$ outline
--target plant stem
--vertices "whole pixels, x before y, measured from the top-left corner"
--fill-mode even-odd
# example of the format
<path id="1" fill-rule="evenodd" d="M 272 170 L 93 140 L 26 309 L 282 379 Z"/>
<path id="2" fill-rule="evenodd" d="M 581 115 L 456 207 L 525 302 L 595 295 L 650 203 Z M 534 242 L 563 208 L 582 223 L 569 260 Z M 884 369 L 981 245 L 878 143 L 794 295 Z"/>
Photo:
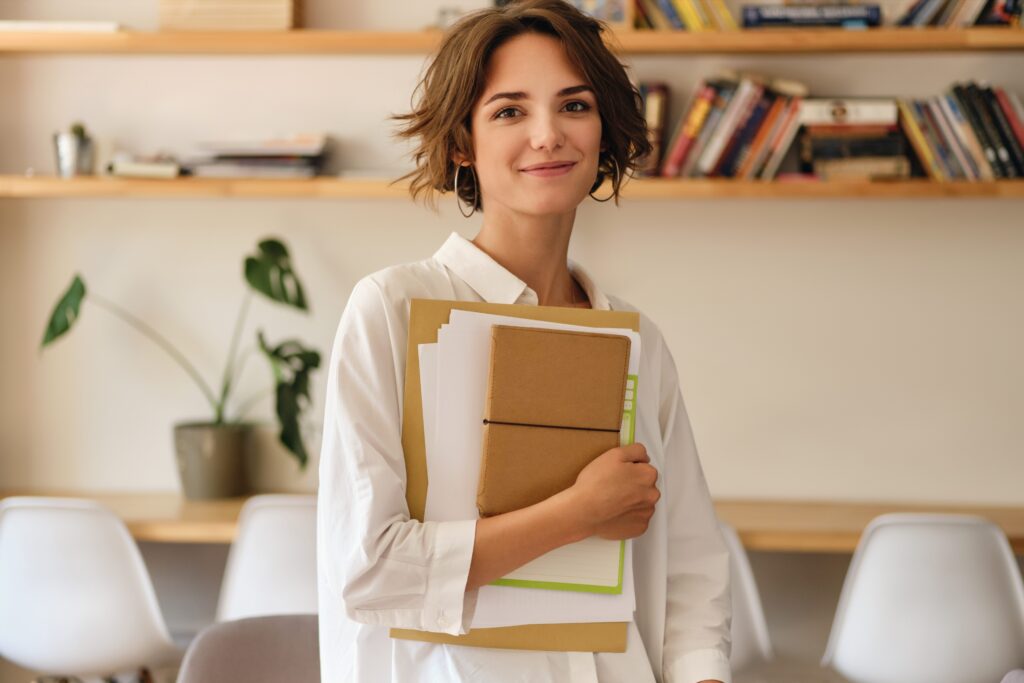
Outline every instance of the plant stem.
<path id="1" fill-rule="evenodd" d="M 89 297 L 90 301 L 118 317 L 157 344 L 177 362 L 196 383 L 213 408 L 215 413 L 219 412 L 217 403 L 212 390 L 195 369 L 181 353 L 168 341 L 154 329 L 140 319 L 111 302 L 90 291 Z"/>
<path id="2" fill-rule="evenodd" d="M 237 317 L 229 349 L 229 353 L 223 376 L 220 399 L 216 409 L 216 420 L 219 424 L 223 420 L 224 414 L 228 396 L 235 377 L 234 367 L 240 335 L 244 324 L 252 297 L 252 290 L 247 290 Z"/>
<path id="3" fill-rule="evenodd" d="M 235 421 L 239 422 L 243 420 L 251 408 L 262 399 L 272 395 L 275 393 L 275 387 L 271 387 L 255 394 L 243 401 L 240 407 Z"/>

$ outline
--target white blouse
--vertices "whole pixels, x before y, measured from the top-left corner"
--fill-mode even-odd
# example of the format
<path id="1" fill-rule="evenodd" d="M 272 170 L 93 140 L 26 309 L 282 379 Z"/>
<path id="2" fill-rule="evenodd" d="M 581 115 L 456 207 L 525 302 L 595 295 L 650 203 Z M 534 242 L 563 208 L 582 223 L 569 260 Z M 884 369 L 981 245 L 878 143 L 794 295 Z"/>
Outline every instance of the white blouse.
<path id="1" fill-rule="evenodd" d="M 410 299 L 417 298 L 537 305 L 537 293 L 469 241 L 454 232 L 431 259 L 386 268 L 357 282 L 340 320 L 330 362 L 320 469 L 317 531 L 321 680 L 332 683 L 441 682 L 658 682 L 689 683 L 710 679 L 731 683 L 729 554 L 721 537 L 678 384 L 676 367 L 658 328 L 641 313 L 642 350 L 635 439 L 646 446 L 662 495 L 646 533 L 632 542 L 637 607 L 624 653 L 573 653 L 486 649 L 390 639 L 387 629 L 395 627 L 459 634 L 467 632 L 474 600 L 464 593 L 475 539 L 475 520 L 423 523 L 410 518 L 405 496 L 406 477 L 401 432 Z M 569 268 L 597 310 L 637 310 L 620 299 L 604 295 L 578 265 L 569 260 Z"/>

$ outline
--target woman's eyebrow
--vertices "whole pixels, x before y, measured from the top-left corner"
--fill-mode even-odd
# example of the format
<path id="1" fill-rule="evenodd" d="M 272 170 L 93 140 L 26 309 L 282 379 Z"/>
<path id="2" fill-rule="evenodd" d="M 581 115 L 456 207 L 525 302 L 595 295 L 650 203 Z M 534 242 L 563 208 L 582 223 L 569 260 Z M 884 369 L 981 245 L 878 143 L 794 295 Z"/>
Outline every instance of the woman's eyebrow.
<path id="1" fill-rule="evenodd" d="M 484 102 L 484 106 L 496 100 L 504 98 L 505 99 L 520 100 L 528 98 L 528 93 L 521 91 L 515 92 L 503 92 L 497 93 Z M 576 85 L 558 91 L 556 97 L 561 97 L 587 91 L 593 93 L 593 89 L 588 85 Z"/>

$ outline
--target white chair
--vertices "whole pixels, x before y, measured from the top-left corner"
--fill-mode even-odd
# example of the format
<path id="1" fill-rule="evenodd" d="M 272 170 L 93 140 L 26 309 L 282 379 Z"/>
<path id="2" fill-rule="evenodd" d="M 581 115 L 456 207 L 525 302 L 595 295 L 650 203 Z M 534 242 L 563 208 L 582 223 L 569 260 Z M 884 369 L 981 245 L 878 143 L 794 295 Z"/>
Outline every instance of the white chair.
<path id="1" fill-rule="evenodd" d="M 318 616 L 314 614 L 302 615 L 282 615 L 247 618 L 214 624 L 201 631 L 189 647 L 179 673 L 178 683 L 223 683 L 230 682 L 259 683 L 320 683 L 318 628 Z"/>
<path id="2" fill-rule="evenodd" d="M 1017 564 L 1003 532 L 996 525 L 977 517 L 929 514 L 890 514 L 874 519 L 863 534 L 846 577 L 822 665 L 830 666 L 854 683 L 993 683 L 1024 662 L 1024 589 Z"/>
<path id="3" fill-rule="evenodd" d="M 317 613 L 316 526 L 316 497 L 311 495 L 262 495 L 250 498 L 243 507 L 239 519 L 238 533 L 229 553 L 217 609 L 217 621 L 269 615 Z"/>
<path id="4" fill-rule="evenodd" d="M 733 671 L 737 672 L 755 664 L 772 660 L 774 655 L 759 593 L 746 552 L 735 529 L 728 524 L 720 521 L 720 527 L 730 554 L 732 609 L 732 647 L 730 661 Z"/>
<path id="5" fill-rule="evenodd" d="M 36 497 L 11 497 L 0 502 L 0 655 L 25 668 L 61 676 L 100 676 L 179 662 L 182 654 L 173 644 L 165 625 L 149 576 L 138 549 L 121 519 L 95 501 Z"/>

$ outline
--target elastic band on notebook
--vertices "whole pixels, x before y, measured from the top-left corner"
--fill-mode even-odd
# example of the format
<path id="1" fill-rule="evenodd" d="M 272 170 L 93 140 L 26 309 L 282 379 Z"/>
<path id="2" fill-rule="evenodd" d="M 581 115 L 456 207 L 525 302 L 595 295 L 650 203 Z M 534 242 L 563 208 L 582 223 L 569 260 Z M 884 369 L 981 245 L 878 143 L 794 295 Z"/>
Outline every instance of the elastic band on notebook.
<path id="1" fill-rule="evenodd" d="M 525 423 L 507 422 L 484 419 L 482 424 L 491 424 L 513 426 L 519 426 L 545 428 L 578 430 L 587 431 L 607 432 L 612 433 L 619 433 L 621 429 L 609 429 L 582 427 L 576 427 L 556 425 L 549 425 Z"/>

